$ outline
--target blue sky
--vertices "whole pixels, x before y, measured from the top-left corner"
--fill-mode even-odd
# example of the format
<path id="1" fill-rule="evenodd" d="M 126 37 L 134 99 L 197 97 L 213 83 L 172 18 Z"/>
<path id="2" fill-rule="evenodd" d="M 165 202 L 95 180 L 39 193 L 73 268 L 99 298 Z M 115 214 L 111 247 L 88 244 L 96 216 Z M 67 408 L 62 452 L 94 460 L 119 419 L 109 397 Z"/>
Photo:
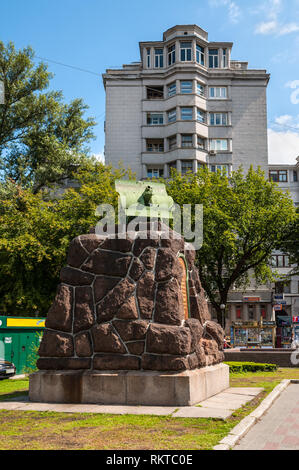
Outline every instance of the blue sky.
<path id="1" fill-rule="evenodd" d="M 94 72 L 88 73 L 49 62 L 49 69 L 55 76 L 51 83 L 51 89 L 63 90 L 66 102 L 79 96 L 90 106 L 89 115 L 96 117 L 98 124 L 95 130 L 97 137 L 92 143 L 92 153 L 102 156 L 104 144 L 105 94 L 101 75 L 107 68 L 139 60 L 138 41 L 159 40 L 166 29 L 177 24 L 197 24 L 208 32 L 210 41 L 234 41 L 232 59 L 247 60 L 250 68 L 262 68 L 271 73 L 268 96 L 269 153 L 271 162 L 294 163 L 299 150 L 299 0 L 189 0 L 185 2 L 178 0 L 116 0 L 112 1 L 94 0 L 0 0 L 0 40 L 4 42 L 13 41 L 18 49 L 31 44 L 37 56 Z"/>

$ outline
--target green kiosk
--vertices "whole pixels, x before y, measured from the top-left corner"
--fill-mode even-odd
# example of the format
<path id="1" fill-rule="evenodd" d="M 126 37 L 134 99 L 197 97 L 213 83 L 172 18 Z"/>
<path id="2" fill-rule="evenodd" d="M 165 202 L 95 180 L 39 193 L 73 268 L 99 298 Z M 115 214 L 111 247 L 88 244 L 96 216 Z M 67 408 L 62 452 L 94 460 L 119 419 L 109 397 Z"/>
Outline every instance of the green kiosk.
<path id="1" fill-rule="evenodd" d="M 32 357 L 37 346 L 39 345 L 45 325 L 45 318 L 15 317 L 0 316 L 0 358 L 14 363 L 16 367 L 16 373 L 19 374 L 26 372 L 26 369 L 32 367 Z"/>

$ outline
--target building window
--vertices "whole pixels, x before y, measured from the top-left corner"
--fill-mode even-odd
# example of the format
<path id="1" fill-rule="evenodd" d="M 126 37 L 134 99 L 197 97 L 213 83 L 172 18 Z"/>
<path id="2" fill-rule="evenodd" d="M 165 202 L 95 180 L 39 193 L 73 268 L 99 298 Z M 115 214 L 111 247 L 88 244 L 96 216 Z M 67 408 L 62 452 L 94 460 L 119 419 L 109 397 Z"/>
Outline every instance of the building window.
<path id="1" fill-rule="evenodd" d="M 193 164 L 192 160 L 190 161 L 186 160 L 182 160 L 184 161 L 181 161 L 181 171 L 182 175 L 183 175 L 191 171 L 192 173 L 193 169 Z"/>
<path id="2" fill-rule="evenodd" d="M 278 294 L 290 294 L 291 289 L 290 288 L 290 281 L 284 282 L 280 281 L 275 283 L 275 293 Z"/>
<path id="3" fill-rule="evenodd" d="M 261 310 L 260 308 L 262 318 L 265 319 L 266 319 L 267 310 L 265 305 L 261 305 Z"/>
<path id="4" fill-rule="evenodd" d="M 164 60 L 163 56 L 164 52 L 163 49 L 155 49 L 155 68 L 163 68 L 164 66 Z"/>
<path id="5" fill-rule="evenodd" d="M 254 305 L 248 305 L 248 316 L 249 320 L 254 320 Z"/>
<path id="6" fill-rule="evenodd" d="M 176 57 L 175 48 L 175 44 L 174 44 L 169 47 L 168 48 L 168 65 L 171 65 L 175 63 Z"/>
<path id="7" fill-rule="evenodd" d="M 192 134 L 184 134 L 186 135 L 181 135 L 181 146 L 184 147 L 193 147 L 193 138 Z"/>
<path id="8" fill-rule="evenodd" d="M 159 178 L 163 177 L 163 169 L 153 168 L 148 168 L 147 171 L 147 177 L 150 178 Z"/>
<path id="9" fill-rule="evenodd" d="M 204 86 L 202 85 L 198 82 L 197 83 L 197 94 L 201 96 L 204 96 Z"/>
<path id="10" fill-rule="evenodd" d="M 151 62 L 150 64 L 151 60 L 150 62 L 151 49 L 148 48 L 147 51 L 147 68 L 150 68 Z"/>
<path id="11" fill-rule="evenodd" d="M 222 51 L 223 57 L 222 56 L 223 61 L 222 59 L 223 63 L 223 68 L 227 68 L 228 61 L 227 60 L 227 49 L 223 49 Z"/>
<path id="12" fill-rule="evenodd" d="M 210 125 L 215 126 L 226 126 L 228 122 L 227 113 L 210 113 Z"/>
<path id="13" fill-rule="evenodd" d="M 226 139 L 210 139 L 210 150 L 217 151 L 227 151 L 228 149 L 228 140 Z"/>
<path id="14" fill-rule="evenodd" d="M 193 118 L 193 108 L 191 107 L 187 107 L 185 108 L 181 108 L 181 120 L 192 120 Z"/>
<path id="15" fill-rule="evenodd" d="M 169 137 L 168 140 L 168 144 L 169 150 L 174 150 L 177 146 L 177 139 L 176 135 Z"/>
<path id="16" fill-rule="evenodd" d="M 206 146 L 205 143 L 206 142 L 204 138 L 198 135 L 197 138 L 197 145 L 198 149 L 200 149 L 204 150 Z"/>
<path id="17" fill-rule="evenodd" d="M 209 90 L 209 98 L 214 99 L 226 99 L 227 97 L 227 88 L 225 87 L 210 87 Z"/>
<path id="18" fill-rule="evenodd" d="M 191 61 L 192 59 L 192 43 L 190 42 L 181 42 L 180 45 L 180 60 L 184 62 L 187 61 Z"/>
<path id="19" fill-rule="evenodd" d="M 174 96 L 176 93 L 176 82 L 174 82 L 168 86 L 168 97 Z"/>
<path id="20" fill-rule="evenodd" d="M 236 306 L 236 319 L 241 319 L 242 317 L 242 307 L 240 306 Z"/>
<path id="21" fill-rule="evenodd" d="M 146 143 L 147 152 L 154 152 L 159 153 L 164 152 L 164 140 L 162 139 L 148 139 L 147 138 Z"/>
<path id="22" fill-rule="evenodd" d="M 298 182 L 298 174 L 296 170 L 294 170 L 293 173 L 293 180 L 294 182 Z"/>
<path id="23" fill-rule="evenodd" d="M 271 261 L 272 267 L 278 268 L 287 267 L 287 268 L 290 267 L 289 255 L 272 255 L 272 257 Z"/>
<path id="24" fill-rule="evenodd" d="M 193 89 L 193 86 L 192 81 L 181 81 L 181 93 L 184 94 L 188 94 L 192 93 Z"/>
<path id="25" fill-rule="evenodd" d="M 197 44 L 196 47 L 196 62 L 204 66 L 205 65 L 205 61 L 204 48 L 201 46 Z"/>
<path id="26" fill-rule="evenodd" d="M 271 170 L 269 173 L 269 179 L 274 182 L 288 182 L 288 179 L 287 170 Z"/>
<path id="27" fill-rule="evenodd" d="M 209 68 L 219 68 L 219 53 L 218 49 L 209 49 Z"/>
<path id="28" fill-rule="evenodd" d="M 211 165 L 210 170 L 215 173 L 220 172 L 223 174 L 223 173 L 228 176 L 229 172 L 229 170 L 228 165 Z"/>
<path id="29" fill-rule="evenodd" d="M 168 112 L 168 120 L 169 124 L 171 122 L 175 122 L 176 120 L 176 108 L 173 109 L 169 111 Z"/>
<path id="30" fill-rule="evenodd" d="M 147 99 L 151 100 L 156 99 L 163 99 L 164 95 L 163 88 L 163 86 L 148 86 L 147 89 Z"/>
<path id="31" fill-rule="evenodd" d="M 147 125 L 163 125 L 164 120 L 163 119 L 163 114 L 159 114 L 149 113 L 147 115 Z"/>
<path id="32" fill-rule="evenodd" d="M 197 108 L 197 121 L 201 123 L 205 123 L 206 118 L 205 116 L 205 112 L 204 112 L 201 110 Z"/>

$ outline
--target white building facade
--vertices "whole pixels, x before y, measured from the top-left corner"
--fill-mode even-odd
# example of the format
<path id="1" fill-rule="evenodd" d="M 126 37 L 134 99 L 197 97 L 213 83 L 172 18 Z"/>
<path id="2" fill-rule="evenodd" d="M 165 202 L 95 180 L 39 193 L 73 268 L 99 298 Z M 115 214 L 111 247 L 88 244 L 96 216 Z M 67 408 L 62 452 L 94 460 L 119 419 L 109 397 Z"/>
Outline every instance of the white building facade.
<path id="1" fill-rule="evenodd" d="M 103 76 L 106 95 L 105 148 L 105 163 L 118 167 L 120 163 L 135 172 L 138 179 L 153 177 L 168 177 L 172 167 L 184 174 L 188 171 L 196 172 L 200 166 L 206 165 L 213 171 L 222 169 L 229 173 L 242 165 L 246 172 L 251 165 L 267 170 L 268 162 L 266 92 L 269 76 L 265 70 L 249 70 L 247 62 L 231 60 L 232 42 L 208 42 L 208 33 L 195 25 L 181 25 L 168 29 L 163 35 L 163 41 L 140 42 L 140 62 L 124 65 L 121 70 L 108 69 Z"/>
<path id="2" fill-rule="evenodd" d="M 236 321 L 260 321 L 261 317 L 265 320 L 275 320 L 277 315 L 281 315 L 290 317 L 299 316 L 299 276 L 295 275 L 289 276 L 295 267 L 290 264 L 289 254 L 277 251 L 272 253 L 272 259 L 268 261 L 272 264 L 273 271 L 276 273 L 276 282 L 274 283 L 262 286 L 257 286 L 253 277 L 251 286 L 244 293 L 240 290 L 231 290 L 229 294 L 228 306 L 226 314 L 226 330 L 228 334 L 231 324 Z M 269 164 L 267 176 L 271 180 L 278 184 L 279 188 L 284 191 L 288 191 L 294 202 L 294 207 L 299 207 L 299 156 L 295 165 L 277 165 Z M 273 310 L 280 302 L 281 310 Z M 279 296 L 281 300 L 275 301 Z"/>
<path id="3" fill-rule="evenodd" d="M 294 267 L 290 265 L 289 257 L 287 253 L 275 252 L 272 258 L 272 265 L 278 274 L 277 281 L 273 288 L 276 294 L 283 294 L 284 298 L 283 313 L 289 316 L 299 316 L 299 276 L 291 276 L 288 282 L 283 282 L 283 279 L 291 273 Z M 297 157 L 297 163 L 293 165 L 269 165 L 269 179 L 276 182 L 283 191 L 288 191 L 294 202 L 295 207 L 299 207 L 299 157 Z"/>

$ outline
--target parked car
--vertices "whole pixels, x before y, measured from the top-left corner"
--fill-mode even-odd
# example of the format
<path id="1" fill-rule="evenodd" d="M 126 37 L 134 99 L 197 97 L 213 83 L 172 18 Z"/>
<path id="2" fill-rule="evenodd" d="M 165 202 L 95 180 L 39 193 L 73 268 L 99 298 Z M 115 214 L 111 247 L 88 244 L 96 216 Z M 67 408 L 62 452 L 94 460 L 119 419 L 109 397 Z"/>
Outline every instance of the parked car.
<path id="1" fill-rule="evenodd" d="M 6 379 L 15 375 L 16 373 L 16 368 L 14 364 L 10 362 L 0 359 L 0 380 L 2 379 Z"/>

